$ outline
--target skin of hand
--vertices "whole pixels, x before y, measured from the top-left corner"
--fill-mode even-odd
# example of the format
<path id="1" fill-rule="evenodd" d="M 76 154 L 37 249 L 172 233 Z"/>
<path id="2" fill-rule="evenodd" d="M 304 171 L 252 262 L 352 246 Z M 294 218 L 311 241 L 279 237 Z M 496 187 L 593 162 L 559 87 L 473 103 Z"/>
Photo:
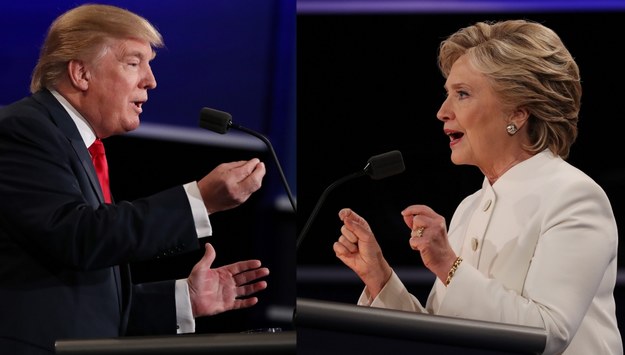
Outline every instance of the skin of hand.
<path id="1" fill-rule="evenodd" d="M 243 203 L 255 192 L 261 187 L 263 178 L 266 172 L 265 165 L 259 159 L 255 158 L 248 161 L 242 161 L 223 163 L 219 165 L 197 183 L 206 208 L 209 213 L 213 213 L 230 209 L 238 206 Z"/>
<path id="2" fill-rule="evenodd" d="M 258 302 L 258 298 L 249 296 L 267 288 L 267 281 L 258 281 L 269 274 L 269 269 L 261 266 L 261 262 L 257 260 L 250 260 L 242 261 L 216 268 L 210 268 L 217 254 L 211 244 L 205 243 L 205 255 L 193 268 L 187 280 L 193 315 L 194 317 L 209 316 L 231 310 L 251 307 Z"/>
<path id="3" fill-rule="evenodd" d="M 350 209 L 343 209 L 339 211 L 339 217 L 344 224 L 341 228 L 341 235 L 338 240 L 333 246 L 336 255 L 342 262 L 353 270 L 365 284 L 369 292 L 371 298 L 375 298 L 379 293 L 392 275 L 392 269 L 384 257 L 377 241 L 366 220 L 354 212 Z"/>
<path id="4" fill-rule="evenodd" d="M 445 219 L 433 211 L 430 207 L 422 205 L 411 205 L 401 212 L 405 223 L 411 230 L 411 237 L 409 241 L 410 247 L 414 250 L 418 250 L 425 266 L 437 276 L 441 281 L 445 282 L 449 272 L 457 257 L 450 244 L 448 238 Z M 421 237 L 418 237 L 416 231 L 421 227 L 425 227 Z"/>

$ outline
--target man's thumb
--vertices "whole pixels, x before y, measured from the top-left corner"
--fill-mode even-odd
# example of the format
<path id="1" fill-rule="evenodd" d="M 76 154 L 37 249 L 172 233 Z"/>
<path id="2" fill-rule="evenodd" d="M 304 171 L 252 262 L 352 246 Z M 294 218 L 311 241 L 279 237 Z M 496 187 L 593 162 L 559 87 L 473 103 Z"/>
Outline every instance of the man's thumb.
<path id="1" fill-rule="evenodd" d="M 208 264 L 206 266 L 210 267 L 214 261 L 216 256 L 216 253 L 214 248 L 210 243 L 206 243 L 205 246 L 205 253 L 200 262 Z"/>

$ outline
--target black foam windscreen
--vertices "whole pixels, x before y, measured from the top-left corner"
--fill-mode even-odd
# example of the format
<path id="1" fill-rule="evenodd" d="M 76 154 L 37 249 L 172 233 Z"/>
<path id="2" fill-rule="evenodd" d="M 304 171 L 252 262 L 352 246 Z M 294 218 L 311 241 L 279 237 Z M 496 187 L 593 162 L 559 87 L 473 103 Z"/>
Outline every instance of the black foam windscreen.
<path id="1" fill-rule="evenodd" d="M 403 172 L 405 171 L 405 167 L 401 151 L 395 150 L 374 156 L 369 159 L 366 167 L 365 168 L 365 173 L 375 180 L 383 179 Z"/>
<path id="2" fill-rule="evenodd" d="M 201 108 L 200 114 L 199 127 L 210 130 L 217 133 L 224 134 L 226 133 L 232 124 L 232 117 L 229 113 L 213 109 L 207 107 Z"/>

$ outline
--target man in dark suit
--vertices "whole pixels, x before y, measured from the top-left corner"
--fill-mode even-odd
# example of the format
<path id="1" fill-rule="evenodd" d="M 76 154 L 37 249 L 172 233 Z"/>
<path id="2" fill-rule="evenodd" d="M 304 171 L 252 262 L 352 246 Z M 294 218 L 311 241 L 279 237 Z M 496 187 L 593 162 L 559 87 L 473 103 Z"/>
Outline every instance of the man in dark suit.
<path id="1" fill-rule="evenodd" d="M 33 95 L 0 109 L 0 304 L 0 354 L 48 354 L 54 352 L 54 342 L 59 339 L 109 337 L 131 334 L 161 334 L 194 331 L 194 318 L 254 305 L 258 300 L 250 295 L 266 288 L 266 281 L 260 280 L 270 272 L 255 259 L 211 269 L 216 251 L 206 243 L 205 255 L 195 266 L 187 279 L 132 285 L 127 263 L 198 249 L 198 238 L 213 233 L 208 215 L 238 206 L 260 188 L 265 172 L 264 164 L 257 159 L 221 164 L 202 179 L 130 202 L 107 203 L 88 150 L 93 141 L 137 129 L 142 106 L 157 83 L 150 67 L 155 48 L 162 46 L 161 36 L 151 24 L 137 15 L 117 7 L 102 5 L 84 5 L 64 13 L 51 26 L 33 74 L 31 89 Z"/>

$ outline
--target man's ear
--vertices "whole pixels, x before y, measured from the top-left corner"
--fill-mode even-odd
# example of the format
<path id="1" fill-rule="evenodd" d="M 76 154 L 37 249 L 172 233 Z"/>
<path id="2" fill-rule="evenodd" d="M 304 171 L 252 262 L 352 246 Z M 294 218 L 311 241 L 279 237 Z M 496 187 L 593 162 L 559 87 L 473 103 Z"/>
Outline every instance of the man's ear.
<path id="1" fill-rule="evenodd" d="M 85 91 L 88 89 L 91 76 L 83 61 L 79 60 L 70 60 L 67 66 L 68 75 L 72 86 L 81 91 Z"/>

